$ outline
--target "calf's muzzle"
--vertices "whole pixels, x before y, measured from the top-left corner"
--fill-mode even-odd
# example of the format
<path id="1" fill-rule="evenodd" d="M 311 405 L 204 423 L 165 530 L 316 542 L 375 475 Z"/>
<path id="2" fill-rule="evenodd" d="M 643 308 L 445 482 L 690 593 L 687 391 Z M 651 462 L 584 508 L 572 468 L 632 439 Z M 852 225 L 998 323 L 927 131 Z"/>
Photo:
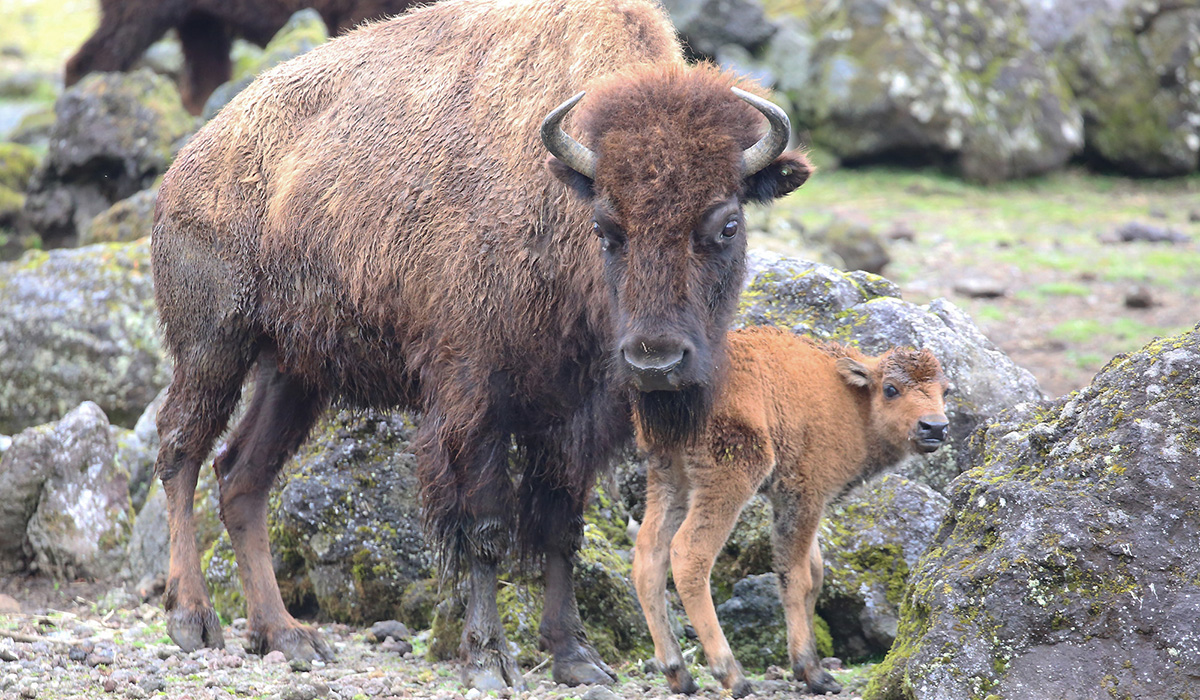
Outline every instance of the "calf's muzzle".
<path id="1" fill-rule="evenodd" d="M 925 415 L 918 419 L 916 434 L 916 442 L 919 449 L 924 452 L 932 452 L 938 449 L 946 439 L 946 430 L 949 424 L 945 415 Z"/>

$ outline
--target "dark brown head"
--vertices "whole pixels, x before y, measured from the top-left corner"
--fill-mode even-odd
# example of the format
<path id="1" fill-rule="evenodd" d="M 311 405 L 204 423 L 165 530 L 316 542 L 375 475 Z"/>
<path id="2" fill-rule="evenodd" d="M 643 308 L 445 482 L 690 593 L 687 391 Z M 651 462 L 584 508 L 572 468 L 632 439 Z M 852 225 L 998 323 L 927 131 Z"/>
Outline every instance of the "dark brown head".
<path id="1" fill-rule="evenodd" d="M 789 129 L 786 115 L 772 103 L 737 89 L 737 77 L 710 66 L 648 66 L 603 80 L 587 92 L 587 99 L 572 115 L 586 147 L 565 134 L 559 123 L 583 95 L 570 99 L 547 117 L 542 138 L 553 155 L 549 164 L 554 174 L 593 206 L 597 253 L 602 259 L 616 319 L 614 361 L 623 379 L 637 391 L 635 404 L 651 438 L 670 440 L 690 435 L 702 424 L 727 330 L 741 288 L 746 245 L 743 203 L 764 202 L 790 193 L 805 181 L 813 169 L 801 153 L 784 153 Z"/>
<path id="2" fill-rule="evenodd" d="M 871 430 L 876 442 L 893 454 L 891 462 L 911 452 L 930 453 L 937 450 L 946 440 L 948 423 L 944 401 L 948 383 L 937 358 L 928 350 L 894 349 L 877 358 L 871 358 L 852 353 L 838 359 L 837 368 L 847 383 L 870 393 L 871 409 Z"/>

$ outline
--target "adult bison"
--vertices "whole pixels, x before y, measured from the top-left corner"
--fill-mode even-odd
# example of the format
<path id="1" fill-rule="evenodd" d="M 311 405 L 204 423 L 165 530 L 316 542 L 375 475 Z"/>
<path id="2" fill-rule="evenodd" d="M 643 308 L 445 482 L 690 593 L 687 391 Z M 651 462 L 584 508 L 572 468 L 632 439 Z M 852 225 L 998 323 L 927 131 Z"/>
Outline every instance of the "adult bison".
<path id="1" fill-rule="evenodd" d="M 317 10 L 331 33 L 347 30 L 366 20 L 403 12 L 417 0 L 100 0 L 101 12 L 100 26 L 66 64 L 65 83 L 70 86 L 92 71 L 124 71 L 130 68 L 151 44 L 173 28 L 177 31 L 184 55 L 184 67 L 180 87 L 184 105 L 194 114 L 199 114 L 215 88 L 230 79 L 232 70 L 230 52 L 232 39 L 237 35 L 263 47 L 296 11 L 310 7 Z"/>
<path id="2" fill-rule="evenodd" d="M 280 600 L 268 548 L 265 503 L 274 476 L 330 402 L 420 409 L 419 472 L 429 532 L 450 568 L 468 578 L 469 600 L 461 646 L 465 681 L 474 686 L 521 685 L 496 609 L 497 568 L 516 530 L 522 551 L 543 565 L 546 589 L 541 639 L 554 656 L 554 679 L 571 684 L 607 682 L 613 675 L 584 638 L 574 596 L 571 565 L 581 540 L 583 506 L 595 474 L 630 436 L 631 404 L 655 441 L 680 440 L 701 425 L 744 272 L 743 202 L 778 198 L 801 185 L 811 171 L 802 154 L 784 154 L 788 125 L 781 109 L 733 88 L 738 80 L 709 66 L 686 67 L 669 22 L 654 0 L 452 0 L 347 34 L 261 76 L 193 138 L 164 177 L 152 240 L 156 295 L 167 343 L 176 358 L 173 383 L 157 420 L 162 443 L 156 466 L 170 503 L 171 560 L 166 597 L 169 634 L 184 649 L 223 643 L 195 553 L 192 501 L 199 466 L 225 425 L 254 366 L 254 398 L 217 460 L 222 516 L 236 551 L 254 647 L 306 658 L 329 653 L 317 633 L 293 620 Z M 569 118 L 584 147 L 559 126 L 579 98 L 562 99 L 586 89 L 588 95 Z M 516 442 L 519 479 L 509 480 L 510 446 Z M 538 130 L 553 154 L 548 168 Z"/>

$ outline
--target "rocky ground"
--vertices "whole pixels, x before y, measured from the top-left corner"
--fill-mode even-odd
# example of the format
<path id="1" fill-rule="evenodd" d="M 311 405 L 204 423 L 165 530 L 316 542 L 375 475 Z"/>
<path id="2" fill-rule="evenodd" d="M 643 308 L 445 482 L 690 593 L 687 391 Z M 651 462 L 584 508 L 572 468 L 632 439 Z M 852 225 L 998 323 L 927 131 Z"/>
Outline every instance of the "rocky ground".
<path id="1" fill-rule="evenodd" d="M 612 687 L 571 688 L 553 682 L 546 667 L 526 672 L 527 690 L 487 694 L 461 687 L 455 664 L 426 661 L 427 630 L 400 640 L 377 639 L 373 631 L 340 624 L 319 625 L 336 650 L 338 659 L 329 663 L 287 662 L 278 651 L 263 657 L 245 652 L 245 619 L 236 619 L 224 628 L 227 648 L 184 653 L 168 639 L 160 599 L 144 601 L 124 589 L 84 582 L 55 585 L 43 579 L 0 578 L 0 694 L 0 698 L 76 699 L 106 697 L 129 698 L 167 697 L 177 700 L 227 700 L 233 698 L 263 698 L 273 700 L 425 698 L 440 700 L 473 700 L 484 697 L 506 697 L 520 700 L 660 698 L 672 695 L 660 675 L 633 661 L 617 668 L 620 680 Z M 773 668 L 755 678 L 756 698 L 804 697 L 803 686 L 785 678 L 782 669 Z M 868 667 L 860 667 L 834 673 L 849 689 L 839 697 L 856 700 Z M 727 697 L 708 673 L 697 666 L 692 670 L 703 690 L 695 697 L 713 699 Z M 12 607 L 17 602 L 22 612 L 8 612 Z"/>

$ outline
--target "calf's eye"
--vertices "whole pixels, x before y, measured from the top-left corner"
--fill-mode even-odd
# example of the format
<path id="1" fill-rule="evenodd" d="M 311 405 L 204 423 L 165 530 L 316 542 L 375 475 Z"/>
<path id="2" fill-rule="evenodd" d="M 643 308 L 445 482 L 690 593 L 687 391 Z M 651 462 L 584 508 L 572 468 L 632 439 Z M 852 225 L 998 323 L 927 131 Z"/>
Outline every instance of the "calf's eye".
<path id="1" fill-rule="evenodd" d="M 721 232 L 721 236 L 726 239 L 734 237 L 738 232 L 739 228 L 739 224 L 737 220 L 728 221 Z"/>
<path id="2" fill-rule="evenodd" d="M 599 237 L 603 238 L 603 234 L 600 226 L 597 221 L 593 221 L 593 227 L 592 229 L 594 234 Z"/>
<path id="3" fill-rule="evenodd" d="M 885 397 L 890 399 L 898 396 L 900 392 L 894 385 L 888 384 L 884 386 L 884 393 Z"/>

